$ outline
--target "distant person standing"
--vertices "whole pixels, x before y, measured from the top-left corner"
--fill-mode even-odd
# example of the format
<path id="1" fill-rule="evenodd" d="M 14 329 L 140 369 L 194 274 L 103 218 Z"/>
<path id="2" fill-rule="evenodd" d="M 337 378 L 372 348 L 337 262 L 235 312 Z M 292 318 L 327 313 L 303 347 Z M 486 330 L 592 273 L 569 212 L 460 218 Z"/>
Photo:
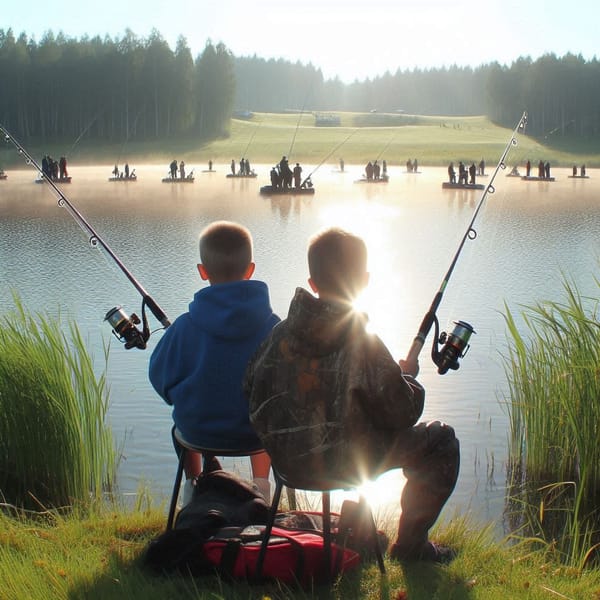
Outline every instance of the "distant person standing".
<path id="1" fill-rule="evenodd" d="M 232 159 L 231 164 L 231 172 L 234 176 L 236 172 L 235 167 L 235 161 L 236 160 Z"/>
<path id="2" fill-rule="evenodd" d="M 483 158 L 482 158 L 479 164 L 479 175 L 484 175 L 485 173 L 485 162 Z"/>
<path id="3" fill-rule="evenodd" d="M 67 161 L 65 156 L 61 156 L 60 160 L 59 161 L 59 167 L 60 177 L 61 179 L 66 178 L 68 177 L 67 168 Z"/>
<path id="4" fill-rule="evenodd" d="M 170 170 L 171 178 L 174 179 L 176 178 L 177 174 L 177 162 L 175 158 L 170 164 Z"/>
<path id="5" fill-rule="evenodd" d="M 343 172 L 344 172 L 344 159 L 342 158 L 340 158 L 339 163 L 340 167 L 340 171 Z"/>
<path id="6" fill-rule="evenodd" d="M 469 168 L 468 171 L 469 171 L 470 179 L 469 183 L 473 185 L 476 183 L 476 173 L 477 169 L 474 162 L 473 162 Z"/>
<path id="7" fill-rule="evenodd" d="M 185 179 L 185 164 L 183 160 L 182 160 L 179 165 L 179 169 L 180 177 L 181 179 Z"/>
<path id="8" fill-rule="evenodd" d="M 301 184 L 301 178 L 302 168 L 299 164 L 297 162 L 293 170 L 294 184 L 295 188 L 300 188 Z"/>
<path id="9" fill-rule="evenodd" d="M 550 179 L 550 165 L 549 161 L 547 161 L 544 166 L 544 170 L 545 176 L 547 179 Z"/>
<path id="10" fill-rule="evenodd" d="M 451 162 L 448 167 L 448 173 L 449 183 L 456 183 L 456 172 L 454 168 L 453 162 Z"/>
<path id="11" fill-rule="evenodd" d="M 379 165 L 377 160 L 375 160 L 373 164 L 373 175 L 374 179 L 378 180 L 380 178 L 380 174 L 381 170 L 380 165 Z"/>
<path id="12" fill-rule="evenodd" d="M 531 168 L 531 164 L 530 160 L 527 160 L 526 167 L 526 177 L 530 177 Z"/>
<path id="13" fill-rule="evenodd" d="M 128 163 L 126 163 L 124 167 L 125 177 L 125 178 L 129 178 L 130 176 L 130 171 Z"/>

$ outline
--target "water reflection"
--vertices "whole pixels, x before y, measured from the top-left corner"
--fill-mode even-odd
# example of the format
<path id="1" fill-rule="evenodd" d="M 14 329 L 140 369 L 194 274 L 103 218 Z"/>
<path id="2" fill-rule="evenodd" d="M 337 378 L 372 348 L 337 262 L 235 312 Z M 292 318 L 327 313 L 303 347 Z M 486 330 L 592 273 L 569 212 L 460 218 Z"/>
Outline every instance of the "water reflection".
<path id="1" fill-rule="evenodd" d="M 216 219 L 236 219 L 250 228 L 255 240 L 256 277 L 269 283 L 274 310 L 284 317 L 296 286 L 307 284 L 306 244 L 309 237 L 324 226 L 339 225 L 364 236 L 369 249 L 370 284 L 361 305 L 370 313 L 370 327 L 381 336 L 396 358 L 405 355 L 472 217 L 480 192 L 440 189 L 446 170 L 422 167 L 422 174 L 410 176 L 390 163 L 388 184 L 354 184 L 364 167 L 347 165 L 343 174 L 325 165 L 314 173 L 315 196 L 262 198 L 258 189 L 269 182 L 269 165 L 255 165 L 257 179 L 226 179 L 227 166 L 215 165 L 215 173 L 203 173 L 197 167 L 194 185 L 161 185 L 164 166 L 135 165 L 139 181 L 121 185 L 107 182 L 111 167 L 71 167 L 73 182 L 63 190 L 171 319 L 183 312 L 201 282 L 194 267 L 198 261 L 197 236 L 204 226 Z M 500 175 L 476 223 L 477 240 L 467 242 L 438 312 L 441 328 L 447 330 L 457 318 L 472 323 L 477 332 L 460 370 L 441 377 L 429 357 L 431 338 L 421 354 L 421 379 L 427 391 L 424 419 L 441 418 L 456 428 L 462 451 L 461 476 L 447 511 L 470 510 L 482 517 L 501 520 L 505 482 L 507 420 L 500 399 L 506 388 L 501 356 L 506 347 L 503 314 L 505 300 L 517 314 L 521 305 L 562 295 L 561 271 L 570 275 L 583 293 L 596 293 L 597 256 L 596 247 L 600 227 L 596 173 L 583 182 L 566 178 L 570 171 L 555 169 L 556 182 L 526 182 Z M 78 320 L 98 363 L 102 364 L 103 344 L 110 343 L 108 376 L 111 387 L 111 422 L 118 442 L 124 441 L 124 458 L 119 475 L 123 491 L 136 491 L 139 481 L 149 481 L 157 493 L 169 493 L 175 467 L 169 434 L 171 410 L 155 395 L 146 378 L 147 360 L 161 332 L 153 333 L 147 351 L 126 351 L 114 341 L 102 320 L 107 310 L 118 304 L 139 315 L 141 298 L 112 261 L 90 247 L 81 231 L 46 186 L 34 185 L 34 170 L 10 171 L 8 180 L 0 182 L 0 299 L 4 309 L 11 305 L 10 288 L 17 288 L 28 308 L 60 312 Z M 384 488 L 397 500 L 402 480 L 399 471 L 385 479 Z"/>

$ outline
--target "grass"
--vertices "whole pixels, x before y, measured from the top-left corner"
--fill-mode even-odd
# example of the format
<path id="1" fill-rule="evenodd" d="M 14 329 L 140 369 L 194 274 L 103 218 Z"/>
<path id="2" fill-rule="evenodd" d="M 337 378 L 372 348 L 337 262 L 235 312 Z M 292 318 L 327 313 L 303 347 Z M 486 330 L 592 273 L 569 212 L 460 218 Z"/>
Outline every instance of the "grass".
<path id="1" fill-rule="evenodd" d="M 74 504 L 87 504 L 91 498 L 99 498 L 112 484 L 116 470 L 116 461 L 112 435 L 106 424 L 108 398 L 104 376 L 97 377 L 83 339 L 75 323 L 68 325 L 69 335 L 63 333 L 61 319 L 29 314 L 15 295 L 15 308 L 3 316 L 0 322 L 0 494 L 11 504 L 30 508 L 70 506 Z"/>
<path id="2" fill-rule="evenodd" d="M 78 164 L 122 164 L 127 160 L 132 167 L 137 163 L 167 164 L 174 158 L 185 161 L 189 166 L 206 165 L 212 159 L 215 167 L 245 157 L 253 163 L 274 164 L 285 154 L 291 161 L 312 164 L 324 162 L 337 163 L 342 156 L 347 164 L 366 164 L 368 160 L 386 159 L 389 166 L 404 166 L 407 160 L 417 158 L 420 165 L 438 166 L 461 160 L 478 163 L 483 156 L 488 164 L 495 164 L 510 138 L 512 130 L 496 126 L 483 116 L 462 117 L 372 114 L 368 113 L 338 113 L 342 124 L 338 127 L 316 127 L 314 113 L 294 114 L 255 113 L 250 120 L 231 119 L 230 136 L 206 143 L 194 138 L 161 140 L 145 143 L 125 142 L 99 144 L 83 139 L 73 147 L 71 142 L 27 149 L 34 155 L 50 154 L 56 156 L 67 153 L 71 166 Z M 511 162 L 523 166 L 528 158 L 536 165 L 541 158 L 556 167 L 586 164 L 587 168 L 600 167 L 600 153 L 597 143 L 576 139 L 551 138 L 539 140 L 526 136 L 519 136 L 519 146 L 511 152 Z M 0 158 L 5 166 L 21 166 L 17 154 L 6 152 Z"/>
<path id="3" fill-rule="evenodd" d="M 565 300 L 561 302 L 541 302 L 522 311 L 522 325 L 507 309 L 506 320 L 511 338 L 506 363 L 510 392 L 509 415 L 511 436 L 509 446 L 510 467 L 509 474 L 514 491 L 514 502 L 517 523 L 527 535 L 537 535 L 553 542 L 565 563 L 580 566 L 591 560 L 598 562 L 598 543 L 600 539 L 600 523 L 597 500 L 600 490 L 600 447 L 597 442 L 600 417 L 600 324 L 597 313 L 598 299 L 582 298 L 574 286 L 564 281 Z"/>
<path id="4" fill-rule="evenodd" d="M 342 599 L 439 600 L 574 599 L 600 599 L 600 573 L 597 569 L 584 571 L 559 565 L 552 547 L 534 540 L 526 540 L 515 546 L 494 543 L 489 529 L 458 519 L 437 533 L 440 539 L 458 548 L 459 554 L 451 564 L 443 567 L 425 564 L 401 565 L 386 561 L 387 574 L 382 578 L 375 564 L 366 565 L 356 572 L 347 573 L 335 585 L 331 593 L 321 588 L 302 590 L 281 587 L 275 584 L 258 586 L 239 581 L 233 583 L 211 576 L 194 579 L 185 576 L 157 577 L 145 572 L 141 563 L 146 544 L 165 528 L 164 511 L 150 508 L 142 502 L 130 511 L 103 509 L 86 515 L 49 513 L 38 519 L 0 515 L 0 597 L 4 600 L 88 599 L 109 600 L 113 599 L 144 600 L 176 598 L 204 600 L 293 599 L 322 598 Z"/>

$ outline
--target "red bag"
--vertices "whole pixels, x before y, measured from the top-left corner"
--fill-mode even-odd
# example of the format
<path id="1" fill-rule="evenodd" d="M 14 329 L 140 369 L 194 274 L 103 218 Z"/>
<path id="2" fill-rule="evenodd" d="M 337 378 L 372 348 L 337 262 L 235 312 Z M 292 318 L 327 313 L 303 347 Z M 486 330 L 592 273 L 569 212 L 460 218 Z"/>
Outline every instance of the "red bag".
<path id="1" fill-rule="evenodd" d="M 304 587 L 313 582 L 318 582 L 328 576 L 357 567 L 360 563 L 360 555 L 353 550 L 331 543 L 332 561 L 330 574 L 323 574 L 323 563 L 324 543 L 323 536 L 317 532 L 273 526 L 263 566 L 263 578 L 274 579 L 290 584 L 297 583 Z M 254 526 L 242 527 L 226 527 L 221 529 L 203 544 L 202 551 L 203 559 L 212 564 L 221 575 L 237 578 L 244 578 L 251 581 L 255 579 L 256 565 L 260 551 L 262 536 L 265 526 Z"/>

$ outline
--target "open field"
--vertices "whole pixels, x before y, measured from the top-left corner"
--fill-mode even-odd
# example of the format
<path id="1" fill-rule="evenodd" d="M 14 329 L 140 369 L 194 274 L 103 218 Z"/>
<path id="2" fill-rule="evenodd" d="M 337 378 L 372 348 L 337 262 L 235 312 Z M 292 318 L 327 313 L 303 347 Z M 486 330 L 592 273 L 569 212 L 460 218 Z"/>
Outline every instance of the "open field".
<path id="1" fill-rule="evenodd" d="M 83 139 L 74 146 L 67 144 L 41 148 L 27 148 L 34 155 L 50 154 L 57 157 L 65 153 L 72 164 L 113 164 L 168 163 L 175 158 L 191 165 L 207 164 L 210 159 L 216 165 L 248 158 L 251 164 L 277 163 L 284 154 L 292 161 L 314 164 L 323 162 L 338 163 L 340 156 L 349 164 L 363 164 L 370 160 L 386 160 L 389 166 L 404 165 L 408 159 L 417 159 L 420 165 L 437 166 L 460 161 L 477 164 L 483 157 L 489 166 L 496 164 L 512 133 L 510 129 L 498 127 L 482 116 L 462 117 L 428 116 L 369 113 L 333 113 L 340 118 L 340 127 L 316 127 L 314 113 L 292 114 L 255 113 L 249 120 L 232 119 L 229 137 L 206 143 L 194 139 L 170 140 L 143 143 L 135 142 L 97 145 Z M 511 151 L 512 164 L 523 165 L 529 158 L 535 166 L 540 160 L 549 161 L 553 167 L 567 167 L 584 164 L 588 167 L 600 167 L 600 145 L 587 141 L 551 138 L 541 141 L 525 136 L 519 136 L 519 145 Z M 5 150 L 0 153 L 0 166 L 18 168 L 20 159 L 16 153 Z"/>

